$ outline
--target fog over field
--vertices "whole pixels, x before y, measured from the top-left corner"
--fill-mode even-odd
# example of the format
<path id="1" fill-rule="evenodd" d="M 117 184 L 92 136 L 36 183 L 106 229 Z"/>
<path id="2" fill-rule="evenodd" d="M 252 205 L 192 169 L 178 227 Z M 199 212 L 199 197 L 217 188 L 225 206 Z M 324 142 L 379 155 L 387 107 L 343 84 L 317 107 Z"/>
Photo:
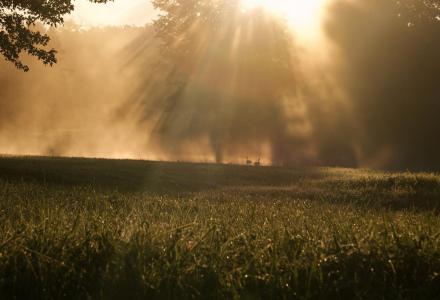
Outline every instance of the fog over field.
<path id="1" fill-rule="evenodd" d="M 294 33 L 287 23 L 262 10 L 246 11 L 226 9 L 228 18 L 219 15 L 214 26 L 206 26 L 205 19 L 196 17 L 188 24 L 184 35 L 171 38 L 160 31 L 170 24 L 147 25 L 143 27 L 116 27 L 82 28 L 70 23 L 59 29 L 51 29 L 51 46 L 58 50 L 58 63 L 50 69 L 27 57 L 31 71 L 24 74 L 8 62 L 0 62 L 0 153 L 18 155 L 24 154 L 224 162 L 244 163 L 246 158 L 276 165 L 316 165 L 435 170 L 440 169 L 440 146 L 439 135 L 440 91 L 437 73 L 440 69 L 440 22 L 413 14 L 393 1 L 366 0 L 350 1 L 335 0 L 327 3 L 318 37 L 306 39 L 307 34 Z"/>
<path id="2" fill-rule="evenodd" d="M 440 299 L 440 0 L 24 0 L 0 0 L 0 107 L 0 299 L 403 299 Z"/>

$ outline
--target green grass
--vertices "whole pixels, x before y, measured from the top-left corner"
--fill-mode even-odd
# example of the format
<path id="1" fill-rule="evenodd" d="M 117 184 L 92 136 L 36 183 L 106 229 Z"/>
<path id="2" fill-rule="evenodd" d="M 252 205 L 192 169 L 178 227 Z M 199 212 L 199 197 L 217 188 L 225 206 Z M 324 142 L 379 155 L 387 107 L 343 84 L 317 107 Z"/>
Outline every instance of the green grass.
<path id="1" fill-rule="evenodd" d="M 440 176 L 433 174 L 396 173 L 330 168 L 296 169 L 174 163 L 48 158 L 21 158 L 5 157 L 0 159 L 0 298 L 39 299 L 79 298 L 110 299 L 154 298 L 167 299 L 206 298 L 213 299 L 237 298 L 252 299 L 382 299 L 434 299 L 440 297 L 440 218 L 438 214 L 440 201 Z"/>

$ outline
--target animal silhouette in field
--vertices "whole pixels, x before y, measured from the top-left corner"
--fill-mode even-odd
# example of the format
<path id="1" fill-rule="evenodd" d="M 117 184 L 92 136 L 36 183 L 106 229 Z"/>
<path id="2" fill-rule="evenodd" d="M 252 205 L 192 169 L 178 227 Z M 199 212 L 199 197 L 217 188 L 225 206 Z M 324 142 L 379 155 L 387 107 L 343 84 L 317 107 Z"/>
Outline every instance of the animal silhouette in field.
<path id="1" fill-rule="evenodd" d="M 254 162 L 254 166 L 257 166 L 255 167 L 261 166 L 260 158 L 258 158 L 258 160 Z"/>

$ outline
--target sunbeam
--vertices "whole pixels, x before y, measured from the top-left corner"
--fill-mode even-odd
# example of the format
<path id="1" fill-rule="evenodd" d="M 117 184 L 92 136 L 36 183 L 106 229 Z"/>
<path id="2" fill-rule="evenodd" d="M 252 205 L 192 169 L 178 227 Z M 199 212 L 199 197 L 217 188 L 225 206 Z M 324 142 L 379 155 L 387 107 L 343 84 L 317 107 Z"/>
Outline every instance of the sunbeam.
<path id="1" fill-rule="evenodd" d="M 286 19 L 287 21 L 297 33 L 303 36 L 308 36 L 313 35 L 319 31 L 323 13 L 327 0 L 288 0 L 290 1 L 282 0 L 242 0 L 243 6 L 245 10 L 260 8 L 267 10 Z"/>

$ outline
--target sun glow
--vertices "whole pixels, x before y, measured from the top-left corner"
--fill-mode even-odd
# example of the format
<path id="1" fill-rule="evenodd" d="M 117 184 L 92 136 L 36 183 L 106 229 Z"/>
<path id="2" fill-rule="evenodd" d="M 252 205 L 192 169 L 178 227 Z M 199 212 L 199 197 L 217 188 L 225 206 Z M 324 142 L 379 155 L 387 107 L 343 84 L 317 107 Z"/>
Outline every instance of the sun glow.
<path id="1" fill-rule="evenodd" d="M 285 18 L 295 31 L 304 36 L 308 36 L 309 37 L 315 35 L 319 32 L 324 9 L 327 0 L 242 0 L 244 9 L 249 9 L 262 8 L 281 17 Z"/>

